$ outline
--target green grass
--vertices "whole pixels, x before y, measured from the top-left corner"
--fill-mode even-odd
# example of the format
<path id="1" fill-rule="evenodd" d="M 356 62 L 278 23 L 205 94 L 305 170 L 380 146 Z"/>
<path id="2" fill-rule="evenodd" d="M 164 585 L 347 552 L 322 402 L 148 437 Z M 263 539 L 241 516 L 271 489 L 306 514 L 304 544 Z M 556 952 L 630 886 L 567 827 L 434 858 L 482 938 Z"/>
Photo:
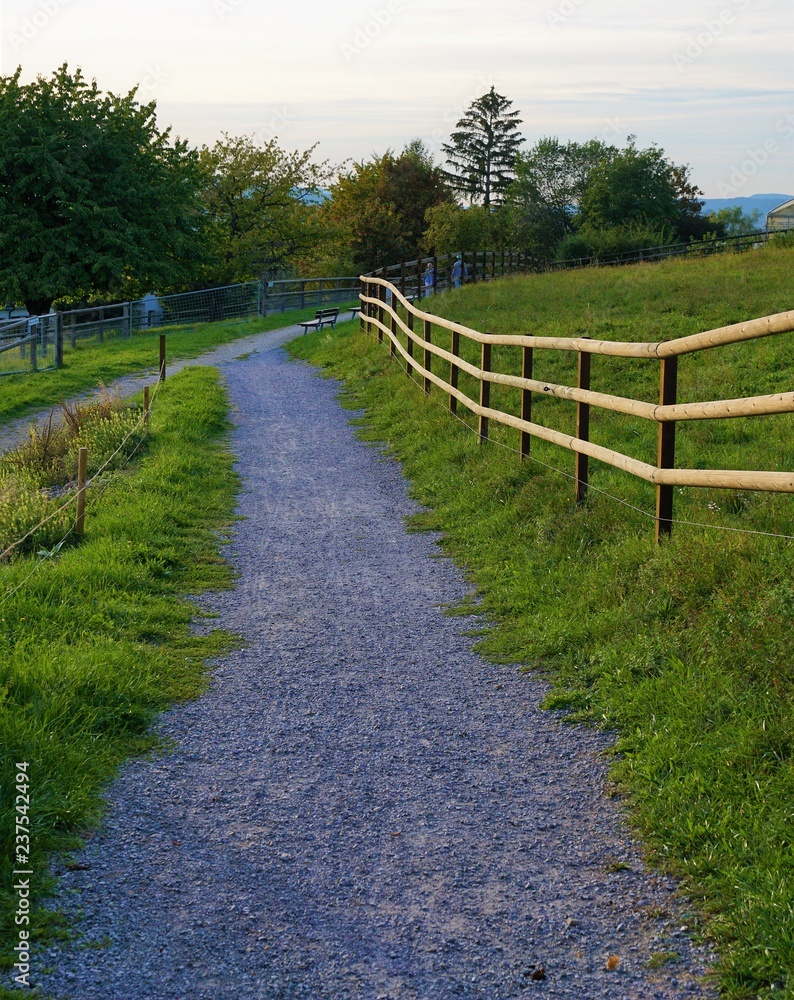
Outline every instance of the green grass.
<path id="1" fill-rule="evenodd" d="M 616 733 L 612 771 L 652 861 L 676 875 L 700 915 L 700 928 L 718 945 L 720 982 L 726 998 L 794 996 L 794 659 L 790 653 L 794 619 L 794 547 L 784 539 L 677 524 L 665 545 L 653 544 L 653 520 L 611 498 L 610 493 L 652 513 L 654 494 L 648 485 L 599 463 L 591 463 L 591 481 L 606 493 L 592 492 L 584 506 L 575 505 L 571 479 L 573 456 L 533 440 L 533 459 L 522 464 L 515 452 L 516 434 L 493 427 L 494 442 L 481 447 L 468 424 L 449 417 L 440 391 L 426 397 L 381 347 L 348 324 L 335 333 L 323 332 L 293 341 L 290 350 L 344 381 L 344 405 L 364 411 L 359 433 L 399 458 L 423 512 L 412 518 L 414 528 L 440 531 L 443 547 L 464 569 L 479 597 L 456 611 L 483 614 L 478 649 L 496 661 L 520 663 L 549 677 L 554 688 L 546 704 Z M 770 249 L 741 255 L 618 269 L 589 270 L 507 280 L 439 297 L 432 307 L 477 329 L 499 332 L 597 336 L 611 339 L 658 340 L 775 312 L 794 306 L 794 252 Z M 791 334 L 721 351 L 702 352 L 683 365 L 681 399 L 790 390 L 794 371 Z M 792 418 L 787 416 L 688 429 L 680 437 L 681 464 L 793 469 Z M 755 493 L 686 490 L 676 494 L 676 517 L 712 525 L 794 534 L 792 497 Z M 597 358 L 592 388 L 654 399 L 656 373 L 645 364 Z M 656 431 L 624 418 L 594 423 L 595 441 L 652 459 Z M 573 374 L 572 362 L 537 351 L 537 377 L 563 382 Z M 572 404 L 544 399 L 535 407 L 537 420 L 570 429 Z M 505 395 L 493 404 L 517 406 L 517 397 Z"/>
<path id="2" fill-rule="evenodd" d="M 290 326 L 313 315 L 312 310 L 294 310 L 250 320 L 217 322 L 183 327 L 170 327 L 138 334 L 127 340 L 113 338 L 101 344 L 96 341 L 78 341 L 75 349 L 65 346 L 63 367 L 56 370 L 8 376 L 0 379 L 0 424 L 95 388 L 100 383 L 108 384 L 115 379 L 148 368 L 156 370 L 159 362 L 159 333 L 166 333 L 167 363 L 180 358 L 193 358 L 215 347 L 253 334 Z"/>
<path id="3" fill-rule="evenodd" d="M 13 833 L 11 808 L 16 762 L 27 761 L 30 767 L 33 888 L 35 892 L 34 941 L 59 931 L 59 919 L 37 906 L 50 887 L 46 863 L 52 852 L 75 849 L 82 833 L 96 824 L 102 810 L 100 794 L 122 760 L 156 745 L 148 726 L 154 714 L 178 700 L 195 697 L 205 687 L 205 660 L 231 647 L 233 638 L 217 629 L 204 636 L 192 634 L 190 623 L 198 611 L 180 595 L 229 586 L 232 571 L 219 555 L 219 534 L 233 519 L 236 479 L 225 443 L 228 401 L 215 369 L 195 366 L 169 378 L 155 399 L 147 454 L 141 461 L 118 473 L 100 497 L 89 495 L 85 541 L 48 560 L 28 579 L 34 559 L 24 556 L 0 567 L 0 941 L 0 967 L 11 967 L 10 949 L 16 939 L 11 888 Z"/>

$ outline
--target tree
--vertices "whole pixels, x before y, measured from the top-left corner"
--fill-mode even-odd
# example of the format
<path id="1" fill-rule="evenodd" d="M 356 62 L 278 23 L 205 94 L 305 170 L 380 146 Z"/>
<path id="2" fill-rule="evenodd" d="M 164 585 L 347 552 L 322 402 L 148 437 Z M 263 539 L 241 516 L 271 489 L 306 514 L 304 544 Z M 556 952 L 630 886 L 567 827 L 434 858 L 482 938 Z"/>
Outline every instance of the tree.
<path id="1" fill-rule="evenodd" d="M 207 249 L 196 197 L 200 182 L 197 156 L 180 140 L 171 141 L 170 130 L 158 130 L 155 103 L 138 104 L 135 88 L 125 96 L 101 93 L 95 81 L 89 84 L 79 69 L 71 74 L 65 64 L 51 76 L 23 86 L 20 82 L 21 68 L 12 76 L 0 78 L 0 223 L 0 295 L 7 301 L 24 302 L 31 314 L 47 312 L 56 298 L 132 297 L 157 287 L 161 292 L 186 285 L 199 273 Z"/>
<path id="2" fill-rule="evenodd" d="M 434 164 L 432 158 L 420 141 L 416 140 L 407 145 L 398 157 L 391 150 L 366 162 L 355 163 L 331 188 L 331 199 L 324 208 L 329 230 L 337 244 L 349 248 L 352 266 L 365 270 L 417 256 L 420 251 L 428 210 L 440 204 L 451 203 L 453 199 L 442 169 Z"/>
<path id="3" fill-rule="evenodd" d="M 290 272 L 304 256 L 311 254 L 323 237 L 318 203 L 323 199 L 323 186 L 329 179 L 328 165 L 311 162 L 315 146 L 305 151 L 288 153 L 280 148 L 275 138 L 259 146 L 249 137 L 232 137 L 225 134 L 213 147 L 202 146 L 200 157 L 204 180 L 201 202 L 213 234 L 217 255 L 212 274 L 213 280 L 231 283 L 241 282 L 265 276 L 271 278 Z"/>
<path id="4" fill-rule="evenodd" d="M 472 102 L 463 118 L 459 120 L 448 144 L 442 147 L 453 170 L 447 174 L 451 184 L 473 202 L 481 198 L 486 209 L 500 202 L 503 194 L 513 178 L 517 152 L 524 139 L 517 131 L 521 122 L 518 111 L 511 111 L 512 101 L 497 93 L 492 85 L 489 92 Z"/>
<path id="5" fill-rule="evenodd" d="M 495 214 L 480 206 L 472 206 L 465 209 L 453 203 L 442 203 L 429 210 L 426 217 L 427 227 L 424 235 L 423 246 L 424 252 L 441 255 L 463 251 L 476 251 L 496 248 L 494 225 Z"/>
<path id="6" fill-rule="evenodd" d="M 615 228 L 638 227 L 684 239 L 701 237 L 708 228 L 708 221 L 701 216 L 701 191 L 689 180 L 689 167 L 674 164 L 667 159 L 662 149 L 654 145 L 644 150 L 636 148 L 635 138 L 631 136 L 627 147 L 602 162 L 593 169 L 582 193 L 577 220 L 580 225 L 595 230 Z"/>
<path id="7" fill-rule="evenodd" d="M 758 208 L 746 215 L 740 205 L 724 207 L 706 216 L 705 220 L 710 230 L 716 231 L 719 235 L 728 237 L 745 235 L 756 232 L 760 229 L 761 214 Z"/>
<path id="8" fill-rule="evenodd" d="M 576 209 L 594 169 L 601 164 L 610 161 L 619 150 L 596 139 L 583 143 L 569 142 L 563 145 L 556 136 L 540 139 L 526 154 L 519 152 L 516 159 L 516 177 L 507 190 L 505 197 L 505 206 L 509 211 L 514 242 L 539 256 L 549 258 L 554 257 L 558 245 L 563 238 L 574 230 L 574 218 Z"/>

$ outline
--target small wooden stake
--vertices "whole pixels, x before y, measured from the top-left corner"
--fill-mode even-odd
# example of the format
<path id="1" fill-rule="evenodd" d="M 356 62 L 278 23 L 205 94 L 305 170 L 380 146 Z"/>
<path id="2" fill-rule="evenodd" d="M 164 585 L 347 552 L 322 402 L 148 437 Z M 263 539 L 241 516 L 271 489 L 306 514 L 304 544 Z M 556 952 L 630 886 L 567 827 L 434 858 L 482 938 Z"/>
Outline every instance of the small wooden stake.
<path id="1" fill-rule="evenodd" d="M 160 334 L 159 339 L 159 381 L 162 382 L 166 379 L 166 334 Z"/>
<path id="2" fill-rule="evenodd" d="M 85 496 L 87 472 L 87 447 L 80 447 L 78 455 L 78 467 L 77 490 L 75 534 L 81 537 L 84 533 L 85 509 Z"/>
<path id="3" fill-rule="evenodd" d="M 145 385 L 143 392 L 143 414 L 144 426 L 148 427 L 150 411 L 150 389 L 148 385 Z"/>

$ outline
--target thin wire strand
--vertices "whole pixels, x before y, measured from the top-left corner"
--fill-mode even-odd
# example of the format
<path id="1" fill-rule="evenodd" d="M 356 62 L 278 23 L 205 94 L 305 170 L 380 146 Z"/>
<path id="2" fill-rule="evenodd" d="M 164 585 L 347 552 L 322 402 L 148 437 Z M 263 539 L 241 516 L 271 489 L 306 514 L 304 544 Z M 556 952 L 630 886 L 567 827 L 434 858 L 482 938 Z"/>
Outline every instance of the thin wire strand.
<path id="1" fill-rule="evenodd" d="M 7 547 L 0 555 L 0 562 L 4 559 L 20 545 L 51 520 L 72 504 L 76 502 L 79 491 L 76 491 L 69 499 L 20 538 Z M 116 449 L 106 460 L 103 464 L 85 484 L 84 488 L 86 491 L 104 471 L 110 463 L 121 450 L 129 439 L 146 420 L 146 415 L 142 413 L 135 425 L 128 433 Z M 150 398 L 150 409 L 161 384 L 157 382 Z"/>
<path id="2" fill-rule="evenodd" d="M 670 523 L 728 532 L 789 540 L 794 540 L 794 535 L 762 531 L 672 518 Z M 598 487 L 588 483 L 588 488 L 656 522 L 656 515 Z M 447 406 L 431 393 L 426 395 L 448 415 L 456 419 L 472 433 L 479 433 L 465 419 L 449 410 Z M 530 455 L 530 460 L 571 480 L 576 480 L 577 477 Z M 521 457 L 521 452 L 509 444 L 489 437 L 489 442 Z M 417 387 L 423 389 L 423 384 L 411 369 L 407 376 Z"/>

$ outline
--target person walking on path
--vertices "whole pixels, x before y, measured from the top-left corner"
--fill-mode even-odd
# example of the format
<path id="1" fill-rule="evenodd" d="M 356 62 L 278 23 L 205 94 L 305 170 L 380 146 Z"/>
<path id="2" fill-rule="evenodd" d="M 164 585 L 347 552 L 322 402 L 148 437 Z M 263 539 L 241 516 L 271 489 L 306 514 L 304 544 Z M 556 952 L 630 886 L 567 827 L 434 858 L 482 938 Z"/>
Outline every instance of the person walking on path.
<path id="1" fill-rule="evenodd" d="M 423 278 L 426 296 L 433 294 L 435 291 L 436 276 L 435 278 L 435 269 L 432 262 L 429 262 L 425 269 Z"/>

